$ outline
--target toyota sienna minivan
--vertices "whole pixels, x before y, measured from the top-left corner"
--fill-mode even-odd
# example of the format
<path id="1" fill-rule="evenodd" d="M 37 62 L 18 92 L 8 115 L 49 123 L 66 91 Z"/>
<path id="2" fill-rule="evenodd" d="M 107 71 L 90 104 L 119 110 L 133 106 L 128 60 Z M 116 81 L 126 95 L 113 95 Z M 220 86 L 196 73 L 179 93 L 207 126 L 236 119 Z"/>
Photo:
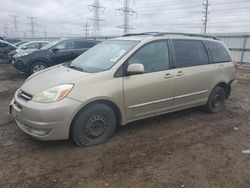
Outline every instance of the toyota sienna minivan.
<path id="1" fill-rule="evenodd" d="M 211 36 L 194 34 L 168 33 L 142 33 L 140 34 L 131 34 L 108 40 L 97 45 L 71 62 L 55 66 L 36 73 L 28 78 L 16 93 L 10 105 L 10 112 L 21 129 L 33 137 L 42 140 L 72 139 L 78 146 L 92 146 L 103 142 L 110 138 L 118 127 L 140 119 L 198 106 L 204 106 L 210 112 L 219 112 L 225 100 L 229 98 L 232 86 L 235 82 L 236 69 L 232 61 L 228 50 L 222 42 Z"/>

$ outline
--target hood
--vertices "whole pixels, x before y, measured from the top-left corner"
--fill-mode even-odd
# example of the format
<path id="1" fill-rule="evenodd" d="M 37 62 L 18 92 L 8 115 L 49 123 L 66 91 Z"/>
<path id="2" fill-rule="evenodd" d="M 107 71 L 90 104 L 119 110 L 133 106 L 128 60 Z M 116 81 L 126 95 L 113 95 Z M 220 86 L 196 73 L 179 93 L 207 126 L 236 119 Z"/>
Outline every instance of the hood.
<path id="1" fill-rule="evenodd" d="M 15 53 L 9 55 L 13 55 L 14 58 L 18 58 L 20 54 L 24 53 L 28 53 L 28 55 L 33 53 L 37 51 L 37 49 L 33 49 L 23 50 L 18 49 L 20 50 L 16 50 Z"/>
<path id="2" fill-rule="evenodd" d="M 21 87 L 21 90 L 30 94 L 33 95 L 37 94 L 45 90 L 58 85 L 68 83 L 73 83 L 74 81 L 89 75 L 92 73 L 89 73 L 83 72 L 69 68 L 63 65 L 56 66 L 52 67 L 43 71 L 36 73 L 29 77 Z"/>
<path id="3" fill-rule="evenodd" d="M 32 52 L 40 50 L 38 49 L 26 49 L 26 50 L 19 48 L 18 47 L 15 51 L 18 53 L 23 52 Z"/>

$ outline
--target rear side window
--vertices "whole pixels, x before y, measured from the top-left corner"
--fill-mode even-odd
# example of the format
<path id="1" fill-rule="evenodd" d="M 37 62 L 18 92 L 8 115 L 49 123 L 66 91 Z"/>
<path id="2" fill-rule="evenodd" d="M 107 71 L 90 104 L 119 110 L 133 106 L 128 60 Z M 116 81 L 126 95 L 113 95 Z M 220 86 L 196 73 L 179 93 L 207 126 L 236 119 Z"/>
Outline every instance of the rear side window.
<path id="1" fill-rule="evenodd" d="M 227 62 L 232 61 L 230 56 L 228 52 L 225 48 L 221 43 L 209 41 L 205 41 L 205 45 L 206 45 L 209 51 L 209 52 L 211 55 L 213 63 Z"/>
<path id="2" fill-rule="evenodd" d="M 204 42 L 199 41 L 185 40 L 173 40 L 174 54 L 175 54 L 176 66 L 177 68 L 202 65 L 208 64 L 209 61 L 207 52 L 203 43 Z"/>
<path id="3" fill-rule="evenodd" d="M 75 41 L 75 48 L 77 49 L 86 48 L 90 48 L 96 45 L 96 43 L 84 41 Z"/>

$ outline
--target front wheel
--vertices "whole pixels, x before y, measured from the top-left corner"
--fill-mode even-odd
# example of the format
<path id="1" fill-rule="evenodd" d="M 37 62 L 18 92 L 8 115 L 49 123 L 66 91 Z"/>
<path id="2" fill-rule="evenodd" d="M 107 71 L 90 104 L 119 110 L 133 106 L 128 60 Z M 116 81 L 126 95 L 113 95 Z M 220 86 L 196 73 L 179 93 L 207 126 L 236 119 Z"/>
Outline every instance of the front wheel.
<path id="1" fill-rule="evenodd" d="M 36 62 L 32 64 L 30 68 L 29 74 L 31 75 L 37 72 L 45 69 L 48 68 L 48 65 L 42 62 Z"/>
<path id="2" fill-rule="evenodd" d="M 72 124 L 71 131 L 71 137 L 75 143 L 79 146 L 91 146 L 99 144 L 104 142 L 114 134 L 116 127 L 116 117 L 114 112 L 109 106 L 102 104 L 94 104 L 79 112 Z"/>
<path id="3" fill-rule="evenodd" d="M 216 86 L 212 91 L 209 96 L 206 106 L 207 111 L 213 113 L 219 112 L 225 101 L 225 92 L 223 88 L 219 86 Z"/>

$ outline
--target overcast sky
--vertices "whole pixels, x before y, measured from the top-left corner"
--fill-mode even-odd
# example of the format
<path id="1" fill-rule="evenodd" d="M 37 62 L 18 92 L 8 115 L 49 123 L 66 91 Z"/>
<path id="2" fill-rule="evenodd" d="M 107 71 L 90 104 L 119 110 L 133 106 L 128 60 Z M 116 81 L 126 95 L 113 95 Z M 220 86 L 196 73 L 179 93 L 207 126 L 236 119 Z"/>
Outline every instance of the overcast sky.
<path id="1" fill-rule="evenodd" d="M 6 23 L 8 35 L 15 35 L 14 24 L 12 15 L 17 15 L 18 29 L 18 35 L 22 37 L 31 37 L 29 21 L 28 17 L 32 16 L 36 17 L 35 22 L 35 35 L 43 37 L 46 29 L 47 37 L 58 36 L 62 37 L 73 36 L 84 36 L 85 30 L 83 25 L 88 21 L 89 27 L 89 34 L 92 34 L 92 27 L 93 23 L 89 20 L 94 14 L 88 9 L 88 5 L 93 3 L 94 0 L 7 0 L 1 2 L 0 11 L 0 36 L 6 33 Z M 202 0 L 130 0 L 130 7 L 138 13 L 130 16 L 130 25 L 135 27 L 131 32 L 158 31 L 194 32 L 198 33 L 202 32 Z M 215 33 L 250 32 L 250 0 L 210 0 L 208 29 L 208 33 Z M 99 16 L 104 20 L 101 24 L 102 35 L 121 35 L 124 31 L 116 27 L 123 24 L 123 17 L 116 9 L 121 8 L 124 4 L 123 0 L 100 0 L 101 5 L 105 7 L 105 11 Z"/>

